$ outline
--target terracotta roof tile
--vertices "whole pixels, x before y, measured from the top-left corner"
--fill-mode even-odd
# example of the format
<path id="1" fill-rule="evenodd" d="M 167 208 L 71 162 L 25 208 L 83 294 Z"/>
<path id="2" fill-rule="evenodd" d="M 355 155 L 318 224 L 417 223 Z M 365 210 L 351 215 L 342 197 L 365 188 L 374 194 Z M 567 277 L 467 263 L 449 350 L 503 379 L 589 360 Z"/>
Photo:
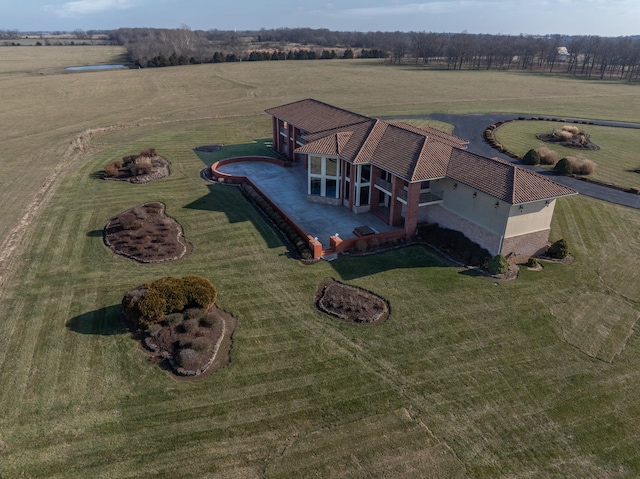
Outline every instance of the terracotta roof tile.
<path id="1" fill-rule="evenodd" d="M 353 134 L 353 132 L 337 132 L 337 133 L 323 137 L 319 139 L 306 144 L 294 150 L 298 153 L 311 153 L 328 155 L 333 156 L 342 156 L 345 147 L 349 140 Z"/>
<path id="2" fill-rule="evenodd" d="M 448 177 L 511 204 L 516 204 L 576 194 L 575 191 L 536 173 L 502 160 L 485 158 L 465 150 L 465 140 L 429 127 L 418 128 L 404 123 L 390 123 L 349 112 L 314 100 L 309 99 L 270 109 L 267 112 L 306 131 L 305 139 L 309 142 L 295 151 L 302 153 L 315 153 L 339 156 L 353 163 L 371 163 L 407 181 L 413 182 Z"/>
<path id="3" fill-rule="evenodd" d="M 539 174 L 506 161 L 488 158 L 465 151 L 453 149 L 446 176 L 452 179 L 511 204 L 518 204 L 577 194 L 575 190 L 559 184 Z"/>
<path id="4" fill-rule="evenodd" d="M 275 117 L 292 124 L 308 133 L 316 133 L 322 131 L 333 129 L 371 120 L 370 118 L 312 99 L 307 99 L 268 109 L 266 112 Z"/>

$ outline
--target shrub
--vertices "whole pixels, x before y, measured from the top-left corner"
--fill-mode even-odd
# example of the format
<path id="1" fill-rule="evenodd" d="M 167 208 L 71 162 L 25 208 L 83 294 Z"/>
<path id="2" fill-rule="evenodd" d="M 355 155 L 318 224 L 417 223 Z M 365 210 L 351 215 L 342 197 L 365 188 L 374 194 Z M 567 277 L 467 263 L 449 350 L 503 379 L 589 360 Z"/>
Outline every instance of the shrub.
<path id="1" fill-rule="evenodd" d="M 188 370 L 192 370 L 196 369 L 198 365 L 199 355 L 196 351 L 190 348 L 186 348 L 180 350 L 176 356 L 176 361 L 179 366 L 184 369 Z"/>
<path id="2" fill-rule="evenodd" d="M 488 264 L 488 270 L 490 274 L 495 275 L 499 274 L 503 274 L 507 272 L 509 267 L 508 262 L 502 254 L 498 254 L 491 259 Z"/>
<path id="3" fill-rule="evenodd" d="M 214 316 L 210 315 L 201 318 L 200 321 L 200 326 L 206 328 L 210 328 L 214 327 L 216 321 Z"/>
<path id="4" fill-rule="evenodd" d="M 155 323 L 151 325 L 150 325 L 147 331 L 151 337 L 157 335 L 162 328 L 162 327 L 159 323 Z"/>
<path id="5" fill-rule="evenodd" d="M 595 163 L 585 158 L 581 157 L 575 157 L 571 156 L 567 158 L 573 169 L 573 173 L 583 175 L 587 175 L 592 174 L 595 170 Z"/>
<path id="6" fill-rule="evenodd" d="M 212 348 L 213 345 L 211 339 L 204 337 L 196 337 L 191 342 L 191 349 L 195 350 L 196 352 L 201 354 L 209 352 Z"/>
<path id="7" fill-rule="evenodd" d="M 150 158 L 156 156 L 157 156 L 156 149 L 154 148 L 148 148 L 141 150 L 141 151 L 139 155 L 141 157 L 145 157 Z"/>
<path id="8" fill-rule="evenodd" d="M 564 175 L 569 175 L 573 174 L 573 167 L 569 160 L 567 158 L 563 158 L 558 161 L 554 167 L 554 171 L 559 174 Z"/>
<path id="9" fill-rule="evenodd" d="M 183 310 L 194 307 L 207 308 L 216 302 L 217 292 L 215 287 L 208 279 L 197 276 L 188 276 L 183 278 L 175 277 L 163 277 L 138 289 L 143 293 L 136 295 L 126 294 L 122 302 L 125 311 L 144 328 L 163 319 L 164 316 L 179 312 L 181 319 Z"/>
<path id="10" fill-rule="evenodd" d="M 540 164 L 540 157 L 538 153 L 535 149 L 531 149 L 523 156 L 522 161 L 523 163 L 529 165 L 536 165 Z"/>
<path id="11" fill-rule="evenodd" d="M 570 141 L 573 137 L 573 133 L 572 133 L 568 131 L 556 131 L 558 130 L 554 131 L 554 135 L 564 141 Z"/>
<path id="12" fill-rule="evenodd" d="M 183 321 L 185 316 L 181 313 L 172 313 L 170 314 L 166 314 L 164 317 L 164 321 L 165 321 L 170 324 L 175 324 Z"/>
<path id="13" fill-rule="evenodd" d="M 540 147 L 536 150 L 539 156 L 541 164 L 550 165 L 554 166 L 558 161 L 559 157 L 558 153 L 546 147 Z"/>
<path id="14" fill-rule="evenodd" d="M 109 177 L 115 177 L 119 175 L 119 170 L 122 166 L 122 162 L 118 160 L 116 160 L 106 165 L 105 170 L 105 174 Z"/>
<path id="15" fill-rule="evenodd" d="M 563 239 L 559 239 L 550 246 L 547 251 L 547 255 L 551 257 L 551 258 L 562 259 L 566 258 L 569 253 L 568 248 L 567 242 Z"/>
<path id="16" fill-rule="evenodd" d="M 364 253 L 367 251 L 368 245 L 366 241 L 364 240 L 358 240 L 355 245 L 355 249 L 360 253 Z"/>
<path id="17" fill-rule="evenodd" d="M 579 128 L 577 126 L 571 125 L 565 125 L 562 127 L 562 131 L 568 132 L 572 134 L 576 134 L 579 132 Z"/>
<path id="18" fill-rule="evenodd" d="M 527 262 L 526 265 L 527 267 L 532 268 L 538 267 L 540 263 L 539 260 L 533 257 L 530 257 Z"/>
<path id="19" fill-rule="evenodd" d="M 195 333 L 199 326 L 199 321 L 196 319 L 187 319 L 183 321 L 181 325 L 184 332 L 187 333 L 191 334 Z"/>

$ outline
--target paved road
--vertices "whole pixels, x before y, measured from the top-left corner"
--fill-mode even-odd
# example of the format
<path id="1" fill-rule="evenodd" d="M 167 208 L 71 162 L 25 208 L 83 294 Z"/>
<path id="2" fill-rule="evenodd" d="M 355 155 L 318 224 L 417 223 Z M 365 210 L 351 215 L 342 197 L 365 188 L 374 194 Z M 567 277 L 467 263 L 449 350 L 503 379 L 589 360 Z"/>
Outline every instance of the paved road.
<path id="1" fill-rule="evenodd" d="M 455 115 L 435 113 L 428 115 L 405 116 L 401 118 L 410 118 L 431 119 L 445 122 L 455 125 L 454 134 L 469 141 L 468 150 L 474 153 L 487 157 L 497 157 L 514 163 L 516 160 L 493 149 L 484 139 L 484 130 L 490 125 L 501 121 L 512 120 L 521 117 L 530 119 L 531 115 L 504 114 L 475 114 Z M 545 169 L 520 165 L 526 167 L 546 176 L 552 176 L 554 181 L 577 190 L 581 194 L 603 200 L 631 207 L 640 209 L 640 195 L 629 193 L 569 177 L 559 176 Z M 632 123 L 581 119 L 577 118 L 563 117 L 567 122 L 580 121 L 589 121 L 596 125 L 629 128 L 640 129 L 640 123 Z M 401 117 L 385 117 L 386 120 L 397 119 Z"/>

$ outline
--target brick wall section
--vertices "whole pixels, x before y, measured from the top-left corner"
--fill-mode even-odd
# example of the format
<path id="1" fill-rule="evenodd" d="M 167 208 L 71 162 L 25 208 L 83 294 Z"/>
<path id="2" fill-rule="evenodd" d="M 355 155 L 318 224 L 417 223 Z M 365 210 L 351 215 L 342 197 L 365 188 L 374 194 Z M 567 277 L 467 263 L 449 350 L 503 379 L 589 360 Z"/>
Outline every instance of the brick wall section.
<path id="1" fill-rule="evenodd" d="M 500 246 L 500 236 L 497 235 L 449 211 L 438 205 L 433 205 L 428 207 L 427 218 L 427 223 L 437 223 L 441 227 L 456 230 L 461 232 L 470 239 L 489 251 L 492 256 L 498 254 Z"/>
<path id="2" fill-rule="evenodd" d="M 549 238 L 550 229 L 546 229 L 541 231 L 504 239 L 501 253 L 506 256 L 511 254 L 515 256 L 530 256 L 540 252 L 545 249 Z"/>

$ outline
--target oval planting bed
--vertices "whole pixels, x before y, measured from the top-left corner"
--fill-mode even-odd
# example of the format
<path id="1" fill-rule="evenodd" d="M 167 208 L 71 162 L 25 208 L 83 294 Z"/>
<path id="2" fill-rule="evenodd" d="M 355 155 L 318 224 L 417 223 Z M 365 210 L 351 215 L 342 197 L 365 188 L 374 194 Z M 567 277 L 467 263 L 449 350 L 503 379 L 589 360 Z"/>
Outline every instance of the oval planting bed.
<path id="1" fill-rule="evenodd" d="M 325 278 L 318 286 L 315 299 L 316 305 L 320 311 L 347 322 L 351 322 L 359 324 L 374 324 L 382 322 L 388 318 L 390 311 L 388 302 L 383 298 L 369 291 L 342 283 L 330 278 Z"/>
<path id="2" fill-rule="evenodd" d="M 105 245 L 115 253 L 143 263 L 154 263 L 179 259 L 184 257 L 192 251 L 192 245 L 184 239 L 182 228 L 180 224 L 172 218 L 165 215 L 165 205 L 159 202 L 149 202 L 135 207 L 122 213 L 109 221 L 105 227 L 103 233 Z"/>

